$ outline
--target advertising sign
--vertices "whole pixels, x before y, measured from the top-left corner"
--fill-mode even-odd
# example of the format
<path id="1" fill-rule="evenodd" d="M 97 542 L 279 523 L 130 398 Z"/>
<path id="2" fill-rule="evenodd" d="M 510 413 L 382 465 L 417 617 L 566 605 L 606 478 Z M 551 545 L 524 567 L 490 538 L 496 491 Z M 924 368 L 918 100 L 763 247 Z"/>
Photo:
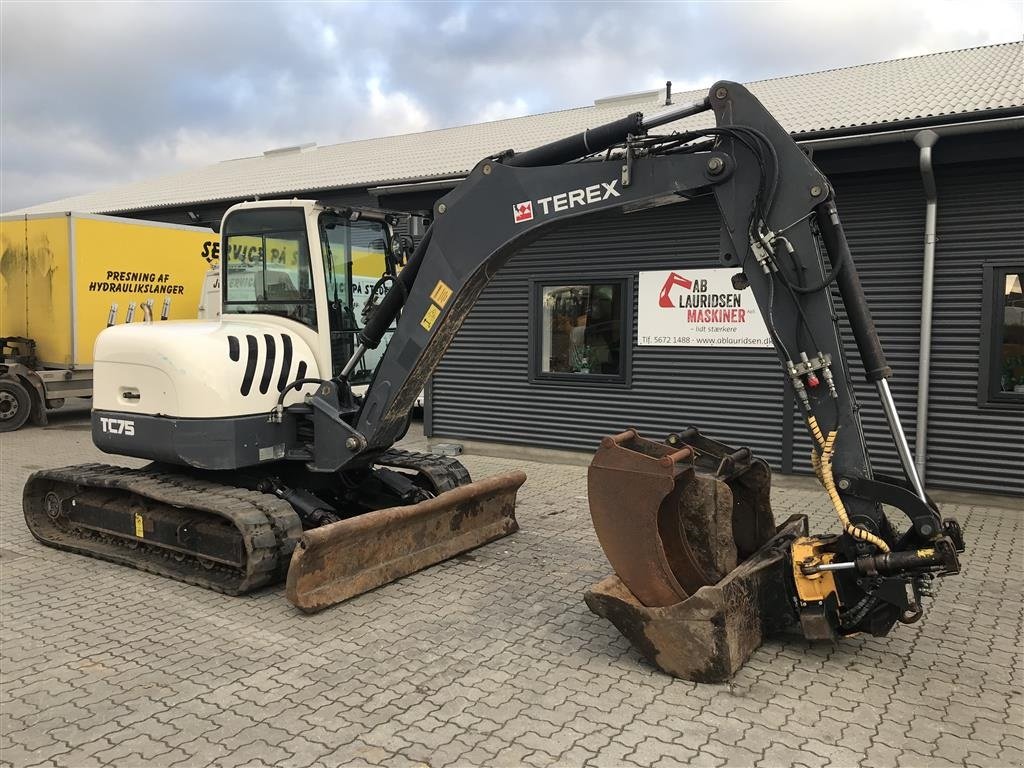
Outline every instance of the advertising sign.
<path id="1" fill-rule="evenodd" d="M 729 268 L 640 271 L 638 286 L 638 346 L 768 347 L 773 346 L 763 318 L 750 289 L 739 291 L 732 286 L 731 277 L 738 270 Z"/>
<path id="2" fill-rule="evenodd" d="M 77 365 L 92 364 L 92 347 L 96 335 L 105 328 L 112 315 L 117 323 L 126 322 L 130 305 L 135 304 L 134 322 L 143 320 L 142 303 L 152 301 L 154 319 L 195 319 L 209 260 L 210 244 L 216 241 L 217 235 L 208 230 L 157 226 L 146 222 L 128 223 L 121 220 L 82 217 L 75 220 L 75 254 Z"/>

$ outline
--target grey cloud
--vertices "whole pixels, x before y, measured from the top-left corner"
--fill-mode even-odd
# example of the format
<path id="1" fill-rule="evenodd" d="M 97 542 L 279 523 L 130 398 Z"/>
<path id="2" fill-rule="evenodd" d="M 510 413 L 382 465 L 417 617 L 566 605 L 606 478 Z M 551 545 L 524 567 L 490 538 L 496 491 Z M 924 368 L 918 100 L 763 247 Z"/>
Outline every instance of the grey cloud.
<path id="1" fill-rule="evenodd" d="M 5 210 L 305 140 L 326 144 L 366 136 L 464 123 L 518 104 L 534 112 L 587 104 L 602 96 L 657 87 L 666 79 L 705 84 L 723 76 L 744 81 L 880 60 L 906 54 L 1008 40 L 1021 33 L 1001 21 L 1014 15 L 993 13 L 991 25 L 968 28 L 950 21 L 950 5 L 934 4 L 946 13 L 921 14 L 925 0 L 905 3 L 811 4 L 789 3 L 367 3 L 360 4 L 224 3 L 53 4 L 5 2 L 0 6 L 2 117 L 0 209 Z M 367 83 L 379 82 L 377 96 Z"/>

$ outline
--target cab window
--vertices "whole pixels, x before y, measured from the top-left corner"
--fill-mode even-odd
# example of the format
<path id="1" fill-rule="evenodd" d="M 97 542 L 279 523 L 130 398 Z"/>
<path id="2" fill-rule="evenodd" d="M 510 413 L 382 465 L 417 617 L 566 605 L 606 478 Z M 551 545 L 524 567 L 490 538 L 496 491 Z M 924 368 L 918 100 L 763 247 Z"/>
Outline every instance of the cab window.
<path id="1" fill-rule="evenodd" d="M 289 318 L 316 329 L 316 307 L 304 213 L 301 209 L 255 209 L 236 211 L 225 222 L 222 262 L 225 266 L 223 285 L 225 314 L 267 314 Z"/>
<path id="2" fill-rule="evenodd" d="M 381 292 L 380 278 L 388 271 L 387 232 L 384 222 L 365 219 L 353 219 L 338 212 L 328 211 L 320 216 L 320 233 L 327 289 L 333 370 L 336 375 L 352 355 L 357 345 L 356 334 L 364 325 L 363 311 L 375 287 Z M 368 384 L 387 343 L 374 350 L 368 350 L 350 376 L 349 380 L 353 385 Z"/>

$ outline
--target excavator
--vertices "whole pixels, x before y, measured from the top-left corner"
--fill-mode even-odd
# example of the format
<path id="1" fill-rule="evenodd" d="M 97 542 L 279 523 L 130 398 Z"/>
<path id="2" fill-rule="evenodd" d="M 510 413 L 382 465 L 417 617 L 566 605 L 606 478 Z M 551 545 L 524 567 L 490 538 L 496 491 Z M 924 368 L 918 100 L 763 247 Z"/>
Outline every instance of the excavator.
<path id="1" fill-rule="evenodd" d="M 567 221 L 599 212 L 628 213 L 712 194 L 721 213 L 720 263 L 735 270 L 733 285 L 754 295 L 814 446 L 811 461 L 839 523 L 837 534 L 810 535 L 803 515 L 776 525 L 770 506 L 770 468 L 747 449 L 727 446 L 683 424 L 658 440 L 629 429 L 602 439 L 588 473 L 589 504 L 598 539 L 615 573 L 584 595 L 590 609 L 610 620 L 650 661 L 671 674 L 696 680 L 728 680 L 768 633 L 796 629 L 812 640 L 867 633 L 878 636 L 921 617 L 933 578 L 958 573 L 964 537 L 955 519 L 945 519 L 922 487 L 889 390 L 887 364 L 844 233 L 830 182 L 752 94 L 738 83 L 721 81 L 700 101 L 645 116 L 640 112 L 524 152 L 503 151 L 482 159 L 457 187 L 434 204 L 432 223 L 417 244 L 394 237 L 394 218 L 386 211 L 328 206 L 311 200 L 267 200 L 234 205 L 221 220 L 223 314 L 219 319 L 124 325 L 101 332 L 95 347 L 93 441 L 104 452 L 152 461 L 140 470 L 93 463 L 35 472 L 24 487 L 23 504 L 28 528 L 43 544 L 120 563 L 223 592 L 240 594 L 285 579 L 287 597 L 303 611 L 316 611 L 516 531 L 515 497 L 526 476 L 517 471 L 475 482 L 454 458 L 397 450 L 414 401 L 493 275 L 523 246 Z M 887 477 L 872 471 L 840 333 L 840 303 L 868 379 L 877 388 L 906 477 Z M 362 324 L 352 311 L 352 263 L 355 253 L 376 252 L 386 266 Z M 715 127 L 658 133 L 658 128 L 710 110 Z M 389 334 L 365 393 L 353 393 L 353 378 Z M 906 518 L 892 520 L 883 505 Z"/>

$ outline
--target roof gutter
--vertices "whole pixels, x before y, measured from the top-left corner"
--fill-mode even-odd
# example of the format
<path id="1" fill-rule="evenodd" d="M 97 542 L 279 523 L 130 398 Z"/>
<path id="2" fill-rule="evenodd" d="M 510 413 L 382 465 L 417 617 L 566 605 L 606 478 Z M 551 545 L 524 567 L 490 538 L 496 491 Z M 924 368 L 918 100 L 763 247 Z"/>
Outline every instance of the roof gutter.
<path id="1" fill-rule="evenodd" d="M 877 126 L 851 126 L 791 134 L 795 141 L 801 143 L 831 139 L 854 139 L 862 135 L 874 135 L 880 133 L 892 134 L 901 131 L 915 131 L 927 128 L 932 130 L 951 128 L 957 125 L 983 123 L 1009 118 L 1024 117 L 1024 106 L 1012 106 L 947 115 L 940 115 L 907 119 L 881 124 L 892 127 L 890 130 L 879 131 Z"/>
<path id="2" fill-rule="evenodd" d="M 1024 129 L 1024 110 L 1016 108 L 1017 115 L 1013 116 L 925 126 L 918 128 L 911 128 L 818 138 L 810 135 L 803 139 L 799 134 L 793 135 L 794 141 L 803 146 L 809 146 L 816 150 L 827 150 L 912 141 L 924 129 L 930 130 L 938 136 L 952 136 Z"/>

